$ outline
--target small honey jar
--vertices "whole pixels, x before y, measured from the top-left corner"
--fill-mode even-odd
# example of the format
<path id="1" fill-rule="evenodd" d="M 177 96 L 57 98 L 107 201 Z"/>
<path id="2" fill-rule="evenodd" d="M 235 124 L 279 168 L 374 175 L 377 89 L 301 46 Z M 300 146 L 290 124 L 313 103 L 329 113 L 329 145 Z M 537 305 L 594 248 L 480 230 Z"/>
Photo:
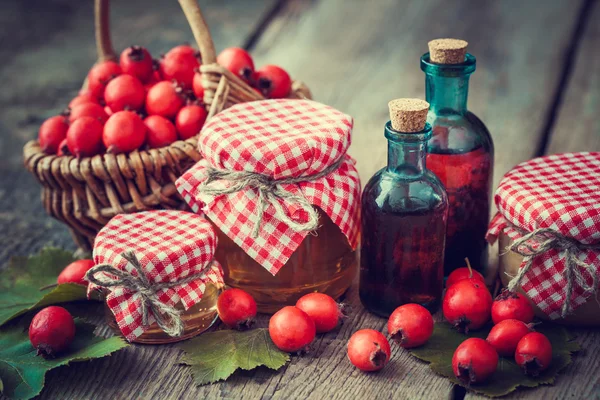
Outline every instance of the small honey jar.
<path id="1" fill-rule="evenodd" d="M 210 223 L 201 216 L 189 212 L 170 210 L 157 210 L 132 214 L 120 214 L 113 218 L 99 233 L 95 241 L 93 257 L 96 265 L 85 275 L 90 282 L 88 291 L 99 290 L 104 296 L 106 303 L 106 316 L 108 324 L 130 342 L 153 344 L 171 343 L 192 337 L 208 329 L 217 318 L 216 307 L 217 299 L 224 284 L 221 266 L 214 258 L 217 239 Z"/>
<path id="2" fill-rule="evenodd" d="M 350 286 L 357 272 L 356 248 L 358 243 L 360 183 L 354 160 L 345 154 L 351 142 L 352 118 L 333 108 L 310 100 L 279 99 L 238 104 L 214 116 L 204 127 L 199 136 L 199 150 L 204 158 L 181 177 L 176 183 L 178 190 L 194 211 L 204 213 L 218 231 L 219 243 L 215 257 L 223 267 L 227 285 L 245 290 L 254 297 L 261 312 L 275 312 L 284 305 L 293 304 L 305 294 L 317 291 L 338 298 Z"/>

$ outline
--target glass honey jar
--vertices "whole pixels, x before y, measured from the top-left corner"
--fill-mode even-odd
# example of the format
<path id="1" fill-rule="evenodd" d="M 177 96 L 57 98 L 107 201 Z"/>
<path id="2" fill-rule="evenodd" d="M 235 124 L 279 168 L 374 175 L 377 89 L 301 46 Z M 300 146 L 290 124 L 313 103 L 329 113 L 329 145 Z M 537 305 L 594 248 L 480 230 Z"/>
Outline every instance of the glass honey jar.
<path id="1" fill-rule="evenodd" d="M 187 339 L 206 331 L 217 318 L 216 306 L 218 297 L 224 285 L 222 268 L 213 256 L 217 245 L 217 238 L 211 224 L 203 217 L 189 212 L 170 210 L 156 210 L 145 212 L 117 215 L 97 234 L 93 254 L 95 264 L 85 276 L 90 283 L 88 291 L 99 291 L 105 302 L 105 314 L 107 323 L 111 328 L 131 342 L 147 344 L 166 344 Z"/>
<path id="2" fill-rule="evenodd" d="M 260 312 L 274 312 L 284 306 L 294 304 L 303 294 L 319 292 L 338 298 L 350 287 L 357 273 L 357 254 L 360 206 L 360 182 L 354 160 L 345 154 L 351 142 L 352 118 L 331 107 L 309 100 L 280 99 L 238 104 L 219 113 L 206 123 L 198 138 L 202 159 L 176 181 L 177 188 L 194 212 L 202 212 L 213 224 L 219 240 L 215 258 L 223 266 L 225 284 L 247 291 L 254 297 Z"/>

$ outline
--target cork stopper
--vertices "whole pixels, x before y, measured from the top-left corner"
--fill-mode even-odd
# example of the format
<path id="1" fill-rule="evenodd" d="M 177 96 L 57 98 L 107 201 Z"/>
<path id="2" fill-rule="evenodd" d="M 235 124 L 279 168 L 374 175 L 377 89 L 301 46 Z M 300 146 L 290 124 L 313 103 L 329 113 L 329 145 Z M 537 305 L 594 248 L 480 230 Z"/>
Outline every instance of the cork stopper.
<path id="1" fill-rule="evenodd" d="M 393 129 L 399 132 L 419 132 L 423 130 L 425 126 L 427 114 L 430 105 L 426 101 L 418 99 L 403 98 L 393 100 L 388 103 L 389 107 L 391 124 Z"/>
<path id="2" fill-rule="evenodd" d="M 445 38 L 447 39 L 437 39 L 433 40 L 428 43 L 430 54 L 430 60 L 435 63 L 442 64 L 455 64 L 464 63 L 468 44 L 465 40 Z"/>

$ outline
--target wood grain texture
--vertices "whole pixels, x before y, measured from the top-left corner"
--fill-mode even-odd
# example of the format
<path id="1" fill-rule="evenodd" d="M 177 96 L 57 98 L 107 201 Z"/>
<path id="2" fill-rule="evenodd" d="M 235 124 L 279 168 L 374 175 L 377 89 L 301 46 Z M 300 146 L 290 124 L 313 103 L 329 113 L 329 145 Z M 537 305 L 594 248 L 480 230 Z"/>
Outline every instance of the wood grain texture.
<path id="1" fill-rule="evenodd" d="M 600 45 L 600 1 L 593 0 L 576 56 L 575 63 L 559 110 L 557 119 L 551 135 L 547 152 L 551 154 L 563 152 L 592 151 L 600 151 L 600 125 L 599 121 L 600 101 L 600 53 L 598 49 Z"/>
<path id="2" fill-rule="evenodd" d="M 356 0 L 331 0 L 327 1 L 291 1 L 283 15 L 271 24 L 254 50 L 256 64 L 277 63 L 289 69 L 293 76 L 307 83 L 317 100 L 334 106 L 356 117 L 353 144 L 350 153 L 356 158 L 363 183 L 386 163 L 386 142 L 383 136 L 383 127 L 388 118 L 387 101 L 399 97 L 424 97 L 424 75 L 419 66 L 419 58 L 427 49 L 427 42 L 433 38 L 448 37 L 465 38 L 469 43 L 469 51 L 477 57 L 478 68 L 471 78 L 469 108 L 488 125 L 496 146 L 494 186 L 504 173 L 518 163 L 532 157 L 541 136 L 541 130 L 561 71 L 562 59 L 567 50 L 581 1 L 566 2 L 555 0 L 545 2 L 543 7 L 536 1 L 475 2 L 464 0 L 451 2 L 379 0 L 375 3 Z"/>

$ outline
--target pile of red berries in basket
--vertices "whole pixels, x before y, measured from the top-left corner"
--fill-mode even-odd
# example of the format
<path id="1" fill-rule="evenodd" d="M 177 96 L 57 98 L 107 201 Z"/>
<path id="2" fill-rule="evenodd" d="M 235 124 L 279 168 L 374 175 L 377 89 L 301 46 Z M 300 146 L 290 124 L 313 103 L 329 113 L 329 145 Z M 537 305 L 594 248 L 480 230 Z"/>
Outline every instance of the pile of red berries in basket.
<path id="1" fill-rule="evenodd" d="M 98 63 L 88 72 L 87 87 L 81 90 L 77 96 L 71 100 L 63 114 L 49 118 L 40 127 L 38 138 L 42 150 L 48 154 L 88 157 L 105 152 L 114 153 L 125 153 L 144 148 L 160 148 L 179 140 L 185 140 L 195 136 L 205 123 L 207 113 L 202 103 L 203 93 L 202 76 L 198 69 L 201 63 L 199 51 L 187 45 L 180 45 L 172 49 L 158 60 L 154 60 L 148 50 L 139 46 L 131 46 L 122 52 L 118 62 L 108 60 Z M 251 56 L 242 48 L 229 48 L 222 51 L 217 58 L 218 63 L 248 83 L 265 98 L 285 98 L 291 90 L 292 80 L 286 71 L 276 65 L 266 65 L 256 71 Z"/>

